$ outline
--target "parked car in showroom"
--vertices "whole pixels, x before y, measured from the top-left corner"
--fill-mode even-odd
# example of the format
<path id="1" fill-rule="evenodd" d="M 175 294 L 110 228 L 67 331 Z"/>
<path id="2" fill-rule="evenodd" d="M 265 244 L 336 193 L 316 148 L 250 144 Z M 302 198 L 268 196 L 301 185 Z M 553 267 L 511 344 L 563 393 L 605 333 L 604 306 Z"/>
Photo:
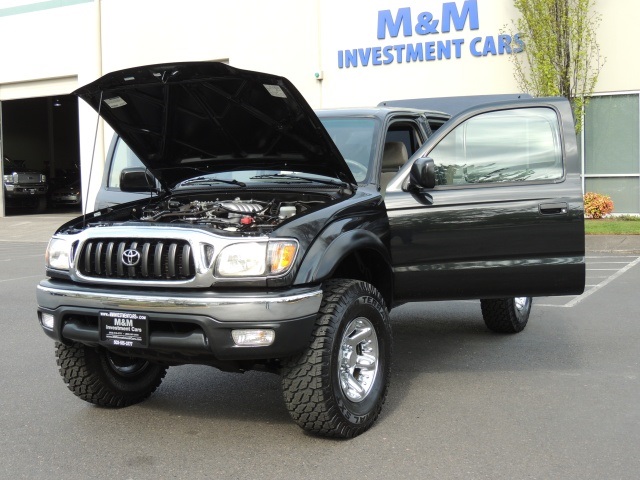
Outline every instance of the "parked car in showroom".
<path id="1" fill-rule="evenodd" d="M 48 187 L 46 175 L 29 169 L 24 166 L 24 162 L 13 160 L 6 156 L 3 157 L 3 184 L 5 203 L 6 207 L 32 208 L 39 212 L 45 211 L 47 204 L 47 195 Z"/>
<path id="2" fill-rule="evenodd" d="M 51 189 L 49 197 L 51 205 L 54 207 L 62 207 L 67 206 L 74 207 L 78 207 L 82 204 L 81 185 L 80 179 L 76 179 L 67 184 L 60 185 Z"/>

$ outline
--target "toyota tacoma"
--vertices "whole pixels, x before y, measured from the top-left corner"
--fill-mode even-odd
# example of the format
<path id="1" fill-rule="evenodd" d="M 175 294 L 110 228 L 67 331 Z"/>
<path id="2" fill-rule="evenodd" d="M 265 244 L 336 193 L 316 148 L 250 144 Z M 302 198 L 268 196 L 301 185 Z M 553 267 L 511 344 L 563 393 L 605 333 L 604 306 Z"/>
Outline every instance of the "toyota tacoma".
<path id="1" fill-rule="evenodd" d="M 100 114 L 145 166 L 122 169 L 118 178 L 121 191 L 143 193 L 141 199 L 87 213 L 58 228 L 46 250 L 46 278 L 37 286 L 38 318 L 45 333 L 54 339 L 58 366 L 69 389 L 82 400 L 105 407 L 125 407 L 145 400 L 158 388 L 169 366 L 198 363 L 233 372 L 260 370 L 281 374 L 284 402 L 294 421 L 306 430 L 324 436 L 353 437 L 369 429 L 378 416 L 387 395 L 392 357 L 392 333 L 389 310 L 406 302 L 457 299 L 480 299 L 483 320 L 493 332 L 515 333 L 525 329 L 534 296 L 580 294 L 584 288 L 584 228 L 580 164 L 570 105 L 564 98 L 531 99 L 476 106 L 454 116 L 394 108 L 313 111 L 295 87 L 283 77 L 248 71 L 213 62 L 193 62 L 139 67 L 111 73 L 74 92 Z"/>

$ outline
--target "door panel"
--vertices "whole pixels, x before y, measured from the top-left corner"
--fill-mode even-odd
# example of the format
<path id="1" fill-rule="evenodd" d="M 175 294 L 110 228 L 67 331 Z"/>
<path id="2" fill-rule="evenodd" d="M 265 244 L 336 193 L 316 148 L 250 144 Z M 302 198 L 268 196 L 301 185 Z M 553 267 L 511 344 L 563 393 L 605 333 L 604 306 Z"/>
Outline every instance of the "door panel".
<path id="1" fill-rule="evenodd" d="M 433 189 L 406 189 L 409 165 L 390 184 L 385 197 L 391 229 L 391 250 L 396 282 L 396 300 L 510 297 L 581 293 L 584 288 L 584 225 L 579 164 L 572 125 L 567 125 L 571 112 L 566 102 L 536 100 L 505 106 L 486 107 L 460 115 L 447 124 L 428 141 L 417 156 L 430 156 L 436 164 L 437 186 Z M 519 135 L 511 141 L 514 131 Z M 509 124 L 501 123 L 507 117 Z"/>

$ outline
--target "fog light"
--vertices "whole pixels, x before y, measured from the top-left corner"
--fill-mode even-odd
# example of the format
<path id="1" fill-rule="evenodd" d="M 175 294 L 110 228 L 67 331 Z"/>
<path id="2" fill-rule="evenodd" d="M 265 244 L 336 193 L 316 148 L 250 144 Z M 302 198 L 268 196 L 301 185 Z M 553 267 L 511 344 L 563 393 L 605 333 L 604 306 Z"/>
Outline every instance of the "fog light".
<path id="1" fill-rule="evenodd" d="M 49 330 L 53 330 L 54 326 L 54 316 L 51 314 L 46 313 L 42 313 L 41 316 L 41 323 L 43 327 L 49 329 Z"/>
<path id="2" fill-rule="evenodd" d="M 235 344 L 239 346 L 269 346 L 274 342 L 275 336 L 275 331 L 268 329 L 264 330 L 258 329 L 253 329 L 249 330 L 232 330 L 232 336 Z"/>

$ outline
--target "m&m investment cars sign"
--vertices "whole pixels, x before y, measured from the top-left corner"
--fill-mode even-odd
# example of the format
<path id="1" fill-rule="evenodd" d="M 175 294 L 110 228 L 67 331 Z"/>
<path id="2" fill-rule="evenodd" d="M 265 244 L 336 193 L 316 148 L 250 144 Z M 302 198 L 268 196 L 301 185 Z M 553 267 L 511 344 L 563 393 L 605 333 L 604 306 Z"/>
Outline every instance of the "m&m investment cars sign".
<path id="1" fill-rule="evenodd" d="M 479 30 L 480 26 L 477 0 L 465 0 L 460 7 L 454 2 L 443 2 L 439 15 L 426 11 L 415 14 L 409 6 L 395 10 L 378 10 L 377 29 L 377 39 L 388 41 L 384 45 L 338 50 L 338 68 L 353 68 L 386 65 L 396 63 L 428 62 L 461 58 L 465 55 L 481 57 L 518 53 L 524 49 L 524 43 L 519 35 L 498 34 L 489 36 L 477 36 L 470 39 L 462 37 L 458 32 Z M 435 35 L 439 38 L 431 40 Z M 392 42 L 392 38 L 400 40 Z"/>

